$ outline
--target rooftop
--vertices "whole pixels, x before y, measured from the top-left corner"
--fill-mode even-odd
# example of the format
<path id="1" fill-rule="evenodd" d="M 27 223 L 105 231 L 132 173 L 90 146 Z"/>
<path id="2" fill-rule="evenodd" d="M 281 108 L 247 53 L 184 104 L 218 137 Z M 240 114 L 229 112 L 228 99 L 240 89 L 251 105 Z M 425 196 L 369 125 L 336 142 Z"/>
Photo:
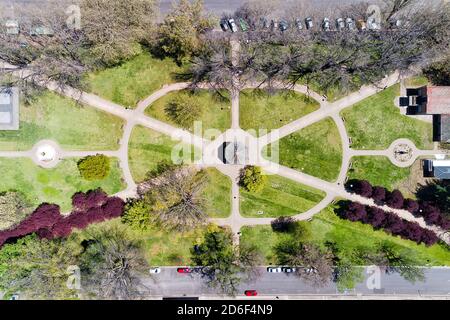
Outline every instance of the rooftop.
<path id="1" fill-rule="evenodd" d="M 19 130 L 19 93 L 18 88 L 14 88 L 0 87 L 0 130 Z"/>
<path id="2" fill-rule="evenodd" d="M 427 108 L 426 112 L 429 114 L 445 114 L 450 115 L 450 86 L 427 86 Z"/>

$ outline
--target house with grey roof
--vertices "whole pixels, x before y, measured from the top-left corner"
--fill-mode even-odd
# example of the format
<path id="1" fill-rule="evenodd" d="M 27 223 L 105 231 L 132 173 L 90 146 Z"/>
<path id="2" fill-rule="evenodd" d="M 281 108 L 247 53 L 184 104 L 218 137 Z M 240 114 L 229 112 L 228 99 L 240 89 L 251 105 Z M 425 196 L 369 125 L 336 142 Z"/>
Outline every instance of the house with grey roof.
<path id="1" fill-rule="evenodd" d="M 425 177 L 436 178 L 442 180 L 450 179 L 450 160 L 432 160 L 428 159 L 423 161 L 423 165 L 424 175 Z"/>
<path id="2" fill-rule="evenodd" d="M 0 87 L 0 130 L 19 130 L 19 92 L 18 88 L 12 87 Z"/>

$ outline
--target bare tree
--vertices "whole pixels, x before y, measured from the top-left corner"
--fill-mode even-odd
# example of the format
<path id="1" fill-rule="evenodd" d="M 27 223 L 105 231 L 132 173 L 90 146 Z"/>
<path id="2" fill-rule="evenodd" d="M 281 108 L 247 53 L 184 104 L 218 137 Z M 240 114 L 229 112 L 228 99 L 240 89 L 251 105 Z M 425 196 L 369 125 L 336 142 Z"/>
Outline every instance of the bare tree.
<path id="1" fill-rule="evenodd" d="M 151 214 L 157 223 L 168 229 L 174 229 L 180 231 L 186 231 L 200 226 L 206 224 L 208 217 L 204 208 L 204 201 L 202 194 L 206 181 L 206 177 L 202 171 L 198 172 L 195 168 L 189 167 L 184 167 L 173 170 L 170 170 L 155 178 L 145 181 L 138 186 L 138 193 L 142 199 L 151 205 Z"/>

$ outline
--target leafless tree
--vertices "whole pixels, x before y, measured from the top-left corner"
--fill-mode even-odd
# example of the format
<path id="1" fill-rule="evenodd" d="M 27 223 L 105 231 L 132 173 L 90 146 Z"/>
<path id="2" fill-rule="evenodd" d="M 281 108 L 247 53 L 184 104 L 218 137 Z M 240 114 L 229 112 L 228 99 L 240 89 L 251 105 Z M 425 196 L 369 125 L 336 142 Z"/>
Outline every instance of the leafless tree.
<path id="1" fill-rule="evenodd" d="M 202 194 L 206 181 L 206 176 L 202 171 L 198 172 L 195 168 L 187 167 L 182 167 L 177 169 L 167 171 L 155 178 L 145 181 L 139 185 L 138 192 L 141 198 L 151 204 L 152 208 L 151 214 L 155 217 L 156 222 L 167 229 L 174 229 L 180 231 L 186 231 L 200 226 L 206 224 L 208 217 L 204 208 L 204 201 Z"/>

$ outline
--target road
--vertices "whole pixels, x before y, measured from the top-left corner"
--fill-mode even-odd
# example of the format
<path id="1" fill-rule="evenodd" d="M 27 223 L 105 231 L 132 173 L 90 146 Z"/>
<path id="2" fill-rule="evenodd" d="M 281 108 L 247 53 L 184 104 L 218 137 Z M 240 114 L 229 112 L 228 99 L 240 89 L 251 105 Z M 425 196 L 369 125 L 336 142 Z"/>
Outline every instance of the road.
<path id="1" fill-rule="evenodd" d="M 425 269 L 426 281 L 413 284 L 405 280 L 397 274 L 381 274 L 379 285 L 379 289 L 373 289 L 368 287 L 367 282 L 372 283 L 373 275 L 365 273 L 365 279 L 362 283 L 358 284 L 354 290 L 339 294 L 334 283 L 332 283 L 322 288 L 315 288 L 308 285 L 294 275 L 285 274 L 283 273 L 277 274 L 267 273 L 264 268 L 260 268 L 260 272 L 261 276 L 253 283 L 245 284 L 240 286 L 240 296 L 246 289 L 253 289 L 258 291 L 259 296 L 276 297 L 312 296 L 316 295 L 329 296 L 338 294 L 343 297 L 350 296 L 356 296 L 360 297 L 376 295 L 380 297 L 392 295 L 399 297 L 403 296 L 413 298 L 418 298 L 426 296 L 439 296 L 450 300 L 450 268 L 442 267 L 437 267 Z M 176 268 L 166 267 L 158 274 L 144 280 L 145 285 L 149 287 L 152 293 L 152 297 L 180 297 L 185 296 L 190 297 L 194 296 L 198 297 L 207 298 L 212 296 L 217 297 L 217 292 L 206 287 L 199 275 L 179 274 L 176 272 Z"/>

